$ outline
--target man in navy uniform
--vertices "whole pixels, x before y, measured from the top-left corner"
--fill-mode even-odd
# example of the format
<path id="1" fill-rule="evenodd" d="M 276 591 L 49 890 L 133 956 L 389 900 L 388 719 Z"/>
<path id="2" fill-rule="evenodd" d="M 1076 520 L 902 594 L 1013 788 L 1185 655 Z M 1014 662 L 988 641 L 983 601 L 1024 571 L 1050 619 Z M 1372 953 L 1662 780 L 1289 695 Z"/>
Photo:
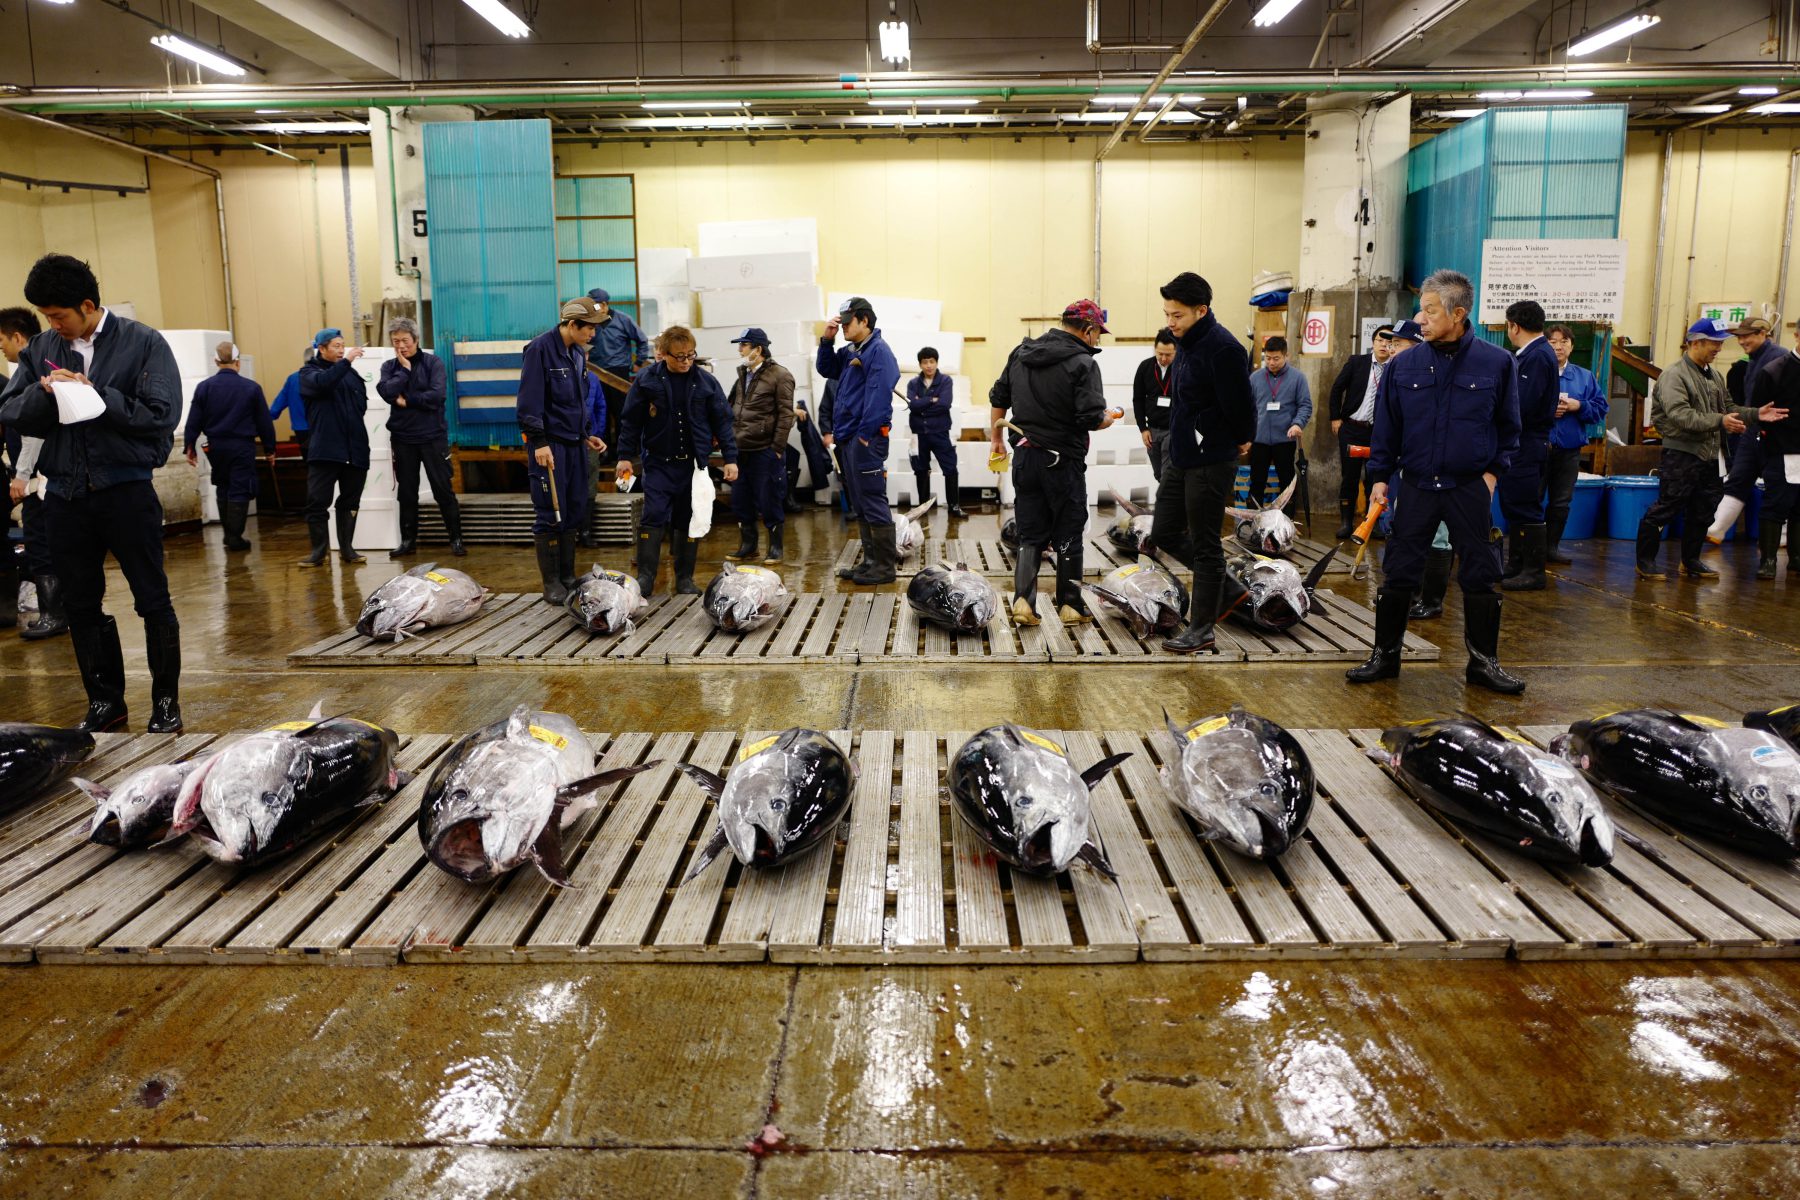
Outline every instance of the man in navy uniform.
<path id="1" fill-rule="evenodd" d="M 257 383 L 242 376 L 237 346 L 229 340 L 216 345 L 217 372 L 196 386 L 184 432 L 184 451 L 191 466 L 197 463 L 199 439 L 204 436 L 227 551 L 249 550 L 252 544 L 243 537 L 249 504 L 257 494 L 255 442 L 260 437 L 266 454 L 273 459 L 276 447 L 276 434 L 262 389 Z"/>
<path id="2" fill-rule="evenodd" d="M 35 262 L 24 285 L 25 298 L 42 313 L 50 328 L 29 341 L 0 399 L 0 424 L 45 441 L 37 466 L 48 487 L 43 506 L 53 565 L 63 584 L 72 640 L 89 707 L 78 728 L 91 732 L 115 731 L 127 724 L 125 662 L 115 619 L 104 611 L 106 556 L 112 554 L 131 588 L 136 610 L 144 624 L 152 703 L 149 733 L 177 733 L 183 728 L 178 693 L 181 656 L 180 631 L 163 564 L 163 510 L 152 481 L 154 472 L 169 456 L 181 404 L 179 367 L 160 332 L 101 307 L 98 283 L 88 265 L 67 255 L 49 254 Z M 88 384 L 104 405 L 99 414 L 64 424 L 54 384 Z"/>
<path id="3" fill-rule="evenodd" d="M 419 516 L 419 475 L 422 468 L 446 526 L 453 556 L 464 556 L 460 510 L 452 485 L 445 406 L 448 391 L 447 370 L 442 359 L 421 349 L 418 324 L 410 318 L 398 317 L 388 323 L 388 336 L 396 357 L 382 364 L 376 392 L 391 406 L 387 426 L 390 437 L 399 505 L 401 544 L 390 553 L 390 559 L 402 558 L 416 551 Z"/>
<path id="4" fill-rule="evenodd" d="M 1500 507 L 1509 529 L 1506 569 L 1502 584 L 1503 590 L 1542 590 L 1546 585 L 1547 528 L 1543 501 L 1552 428 L 1558 416 L 1561 365 L 1545 334 L 1545 312 L 1535 300 L 1516 301 L 1507 310 L 1507 337 L 1516 349 L 1516 367 L 1519 384 L 1518 406 L 1521 427 L 1519 450 L 1498 486 Z"/>
<path id="5" fill-rule="evenodd" d="M 533 339 L 524 347 L 516 411 L 529 454 L 528 475 L 534 512 L 533 530 L 544 603 L 561 604 L 576 581 L 575 563 L 578 531 L 586 525 L 591 491 L 587 477 L 586 449 L 605 449 L 605 442 L 588 426 L 587 385 L 587 349 L 603 316 L 598 305 L 585 296 L 563 304 L 558 326 Z"/>
<path id="6" fill-rule="evenodd" d="M 908 382 L 906 393 L 909 410 L 909 427 L 914 439 L 913 465 L 915 474 L 917 502 L 922 503 L 930 494 L 930 465 L 934 456 L 945 477 L 946 501 L 951 517 L 967 517 L 960 505 L 958 467 L 953 439 L 953 380 L 939 371 L 939 353 L 934 347 L 923 347 L 918 354 L 920 374 Z"/>
<path id="7" fill-rule="evenodd" d="M 898 556 L 893 517 L 888 503 L 886 466 L 894 395 L 900 376 L 897 360 L 876 326 L 877 315 L 867 298 L 851 297 L 827 324 L 816 354 L 816 369 L 827 379 L 837 382 L 832 411 L 832 434 L 826 445 L 835 446 L 850 513 L 858 520 L 862 533 L 863 562 L 839 572 L 840 577 L 861 585 L 891 584 L 897 577 Z M 841 327 L 849 344 L 838 350 L 834 342 Z"/>
<path id="8" fill-rule="evenodd" d="M 587 351 L 589 363 L 628 381 L 653 360 L 649 340 L 642 328 L 628 315 L 612 308 L 609 292 L 602 287 L 588 291 L 588 298 L 594 302 L 600 315 L 594 338 Z M 625 394 L 607 383 L 617 394 L 613 401 L 603 401 L 601 411 L 613 419 Z M 592 433 L 617 445 L 616 430 L 604 426 L 595 426 Z"/>
<path id="9" fill-rule="evenodd" d="M 671 544 L 676 594 L 700 594 L 694 576 L 698 546 L 689 536 L 694 473 L 705 470 L 715 441 L 720 448 L 725 482 L 739 480 L 738 457 L 731 410 L 722 386 L 708 371 L 694 369 L 698 358 L 694 334 L 678 324 L 664 331 L 656 342 L 657 362 L 640 372 L 628 392 L 619 419 L 619 470 L 640 461 L 645 499 L 637 546 L 637 578 L 642 594 L 651 595 L 665 538 Z"/>
<path id="10" fill-rule="evenodd" d="M 1396 494 L 1394 517 L 1384 556 L 1385 583 L 1377 594 L 1373 655 L 1346 675 L 1353 684 L 1397 677 L 1409 610 L 1439 523 L 1447 524 L 1463 593 L 1468 682 L 1505 694 L 1523 693 L 1526 683 L 1503 670 L 1496 658 L 1502 606 L 1500 557 L 1489 537 L 1493 491 L 1510 466 L 1519 444 L 1518 376 L 1512 355 L 1478 337 L 1467 320 L 1474 302 L 1472 282 L 1459 272 L 1440 270 L 1423 281 L 1418 322 L 1424 344 L 1390 360 L 1379 389 L 1368 469 L 1371 505 L 1386 500 L 1391 487 Z"/>

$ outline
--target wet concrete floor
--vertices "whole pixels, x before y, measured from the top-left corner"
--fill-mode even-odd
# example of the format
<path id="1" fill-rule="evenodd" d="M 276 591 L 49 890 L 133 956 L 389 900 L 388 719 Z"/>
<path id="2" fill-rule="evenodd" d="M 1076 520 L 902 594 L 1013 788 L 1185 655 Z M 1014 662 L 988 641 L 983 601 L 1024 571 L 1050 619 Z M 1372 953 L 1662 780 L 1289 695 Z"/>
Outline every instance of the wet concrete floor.
<path id="1" fill-rule="evenodd" d="M 881 969 L 699 966 L 300 968 L 0 967 L 0 1195 L 367 1196 L 1531 1196 L 1786 1197 L 1800 1192 L 1800 962 L 1308 963 Z M 170 575 L 186 636 L 184 705 L 190 730 L 223 731 L 299 716 L 316 701 L 409 731 L 461 732 L 521 702 L 568 712 L 590 729 L 973 727 L 1007 717 L 1050 728 L 1145 728 L 1241 700 L 1291 726 L 1373 725 L 1464 708 L 1493 720 L 1547 723 L 1646 702 L 1724 716 L 1800 697 L 1800 576 L 1755 584 L 1751 547 L 1727 546 L 1719 584 L 1635 582 L 1628 543 L 1585 542 L 1550 591 L 1510 601 L 1502 657 L 1532 684 L 1521 701 L 1463 689 L 1457 600 L 1444 621 L 1414 627 L 1446 649 L 1441 664 L 1409 665 L 1398 684 L 1350 690 L 1337 666 L 1081 668 L 666 668 L 660 671 L 287 670 L 285 654 L 351 623 L 365 593 L 401 568 L 375 553 L 363 567 L 295 571 L 303 531 L 267 518 L 249 555 L 224 555 L 217 530 L 169 540 Z M 0 634 L 5 719 L 72 721 L 84 707 L 67 639 L 29 645 Z M 789 524 L 789 588 L 826 591 L 844 529 L 833 515 L 809 512 Z M 527 590 L 536 574 L 526 548 L 479 547 L 458 563 L 494 590 Z M 148 702 L 139 631 L 117 572 L 111 576 L 141 723 Z M 957 524 L 966 536 L 994 536 L 992 512 Z M 1327 584 L 1368 603 L 1371 589 L 1334 575 Z M 715 564 L 735 536 L 718 531 L 701 560 Z M 623 567 L 627 549 L 605 548 L 596 559 Z"/>

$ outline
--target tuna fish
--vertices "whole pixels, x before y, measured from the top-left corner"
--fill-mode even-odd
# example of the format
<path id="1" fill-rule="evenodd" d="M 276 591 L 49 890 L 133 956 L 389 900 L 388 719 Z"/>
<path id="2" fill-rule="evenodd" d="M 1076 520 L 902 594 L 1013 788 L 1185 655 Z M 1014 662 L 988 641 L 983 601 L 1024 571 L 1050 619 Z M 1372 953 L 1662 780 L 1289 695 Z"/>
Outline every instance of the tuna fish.
<path id="1" fill-rule="evenodd" d="M 570 717 L 519 706 L 511 715 L 464 736 L 445 753 L 420 801 L 417 829 L 428 859 L 447 873 L 471 883 L 485 883 L 530 861 L 551 884 L 570 886 L 563 858 L 562 831 L 597 803 L 593 791 L 658 766 L 658 761 L 596 773 L 593 746 Z"/>
<path id="2" fill-rule="evenodd" d="M 1252 626 L 1278 633 L 1304 621 L 1315 606 L 1314 591 L 1336 552 L 1335 547 L 1321 558 L 1304 580 L 1292 562 L 1249 554 L 1238 554 L 1227 559 L 1222 601 L 1224 614 L 1234 614 Z"/>
<path id="3" fill-rule="evenodd" d="M 1002 525 L 1000 531 L 1000 540 L 1003 547 L 1016 557 L 1021 547 L 1016 518 L 1009 518 Z M 1055 548 L 1047 542 L 1040 557 L 1041 562 L 1051 563 L 1055 562 Z"/>
<path id="4" fill-rule="evenodd" d="M 740 566 L 726 561 L 718 575 L 709 584 L 702 598 L 703 609 L 719 630 L 731 633 L 744 633 L 759 627 L 775 617 L 789 594 L 777 572 L 756 566 Z"/>
<path id="5" fill-rule="evenodd" d="M 1783 708 L 1744 714 L 1743 724 L 1751 728 L 1763 730 L 1774 734 L 1800 751 L 1800 705 L 1790 705 Z"/>
<path id="6" fill-rule="evenodd" d="M 1313 808 L 1316 788 L 1314 770 L 1302 746 L 1284 727 L 1235 705 L 1227 714 L 1206 718 L 1181 729 L 1164 713 L 1172 750 L 1162 771 L 1163 783 L 1177 804 L 1200 824 L 1202 838 L 1219 841 L 1251 859 L 1274 859 L 1286 851 L 1304 832 Z"/>
<path id="7" fill-rule="evenodd" d="M 565 607 L 578 626 L 592 633 L 608 636 L 630 632 L 634 627 L 634 621 L 647 610 L 648 605 L 634 576 L 596 565 L 568 593 Z"/>
<path id="8" fill-rule="evenodd" d="M 1152 552 L 1153 547 L 1150 535 L 1153 523 L 1153 515 L 1138 506 L 1116 489 L 1111 489 L 1110 494 L 1116 509 L 1114 522 L 1108 529 L 1107 536 L 1112 543 L 1127 553 L 1136 556 L 1147 555 Z"/>
<path id="9" fill-rule="evenodd" d="M 1153 559 L 1145 558 L 1136 563 L 1117 568 L 1090 588 L 1128 622 L 1135 636 L 1141 639 L 1156 634 L 1165 636 L 1182 628 L 1188 604 L 1188 593 L 1179 580 Z"/>
<path id="10" fill-rule="evenodd" d="M 913 577 L 907 588 L 907 599 L 910 606 L 922 619 L 957 632 L 978 631 L 985 628 L 999 608 L 999 598 L 995 589 L 985 578 L 968 570 L 966 564 L 959 562 L 952 568 L 939 564 L 924 568 Z"/>
<path id="11" fill-rule="evenodd" d="M 1800 813 L 1800 754 L 1774 734 L 1762 729 L 1730 727 L 1709 719 L 1656 710 L 1630 710 L 1575 723 L 1552 746 L 1596 782 L 1642 810 L 1677 827 L 1768 858 L 1791 859 L 1800 856 L 1795 817 Z"/>
<path id="12" fill-rule="evenodd" d="M 427 562 L 385 582 L 367 598 L 356 626 L 357 632 L 381 641 L 398 641 L 430 628 L 456 624 L 477 615 L 489 593 L 464 572 Z"/>
<path id="13" fill-rule="evenodd" d="M 93 735 L 80 731 L 14 722 L 0 722 L 0 811 L 29 799 L 41 789 L 67 775 L 95 751 Z"/>
<path id="14" fill-rule="evenodd" d="M 896 552 L 901 559 L 910 558 L 920 550 L 924 541 L 925 532 L 922 523 L 907 514 L 894 514 Z"/>
<path id="15" fill-rule="evenodd" d="M 1255 554 L 1283 556 L 1291 551 L 1296 538 L 1296 527 L 1284 511 L 1291 499 L 1298 482 L 1297 475 L 1281 493 L 1271 506 L 1263 507 L 1252 498 L 1252 508 L 1231 507 L 1226 511 L 1237 520 L 1235 536 L 1241 546 Z"/>
<path id="16" fill-rule="evenodd" d="M 1078 774 L 1062 746 L 1042 734 L 1010 723 L 989 728 L 973 736 L 952 755 L 947 780 L 956 811 L 982 841 L 1011 866 L 1032 875 L 1049 876 L 1068 869 L 1077 858 L 1112 879 L 1117 876 L 1101 849 L 1090 840 L 1091 791 L 1130 754 L 1111 755 Z"/>
<path id="17" fill-rule="evenodd" d="M 281 855 L 347 820 L 359 806 L 381 800 L 401 788 L 408 778 L 393 767 L 399 739 L 392 731 L 349 717 L 337 716 L 321 720 L 291 722 L 251 735 L 199 762 L 182 787 L 166 843 L 191 831 L 205 853 L 222 862 L 253 864 Z"/>
<path id="18" fill-rule="evenodd" d="M 830 837 L 851 805 L 856 771 L 846 754 L 825 733 L 805 728 L 791 728 L 746 745 L 725 778 L 692 764 L 680 764 L 680 768 L 716 802 L 718 827 L 695 859 L 685 879 L 695 878 L 728 846 L 745 867 L 782 866 Z"/>
<path id="19" fill-rule="evenodd" d="M 88 839 L 97 844 L 133 849 L 156 844 L 169 836 L 179 795 L 188 778 L 200 764 L 200 760 L 188 760 L 176 763 L 153 765 L 135 772 L 117 787 L 111 789 L 78 777 L 72 781 L 97 804 L 87 833 Z"/>
<path id="20" fill-rule="evenodd" d="M 1603 866 L 1613 858 L 1615 828 L 1589 782 L 1562 759 L 1522 742 L 1511 740 L 1477 718 L 1433 720 L 1386 730 L 1381 750 L 1370 750 L 1370 757 L 1391 767 L 1424 801 L 1459 825 L 1478 831 L 1529 856 L 1563 865 Z"/>

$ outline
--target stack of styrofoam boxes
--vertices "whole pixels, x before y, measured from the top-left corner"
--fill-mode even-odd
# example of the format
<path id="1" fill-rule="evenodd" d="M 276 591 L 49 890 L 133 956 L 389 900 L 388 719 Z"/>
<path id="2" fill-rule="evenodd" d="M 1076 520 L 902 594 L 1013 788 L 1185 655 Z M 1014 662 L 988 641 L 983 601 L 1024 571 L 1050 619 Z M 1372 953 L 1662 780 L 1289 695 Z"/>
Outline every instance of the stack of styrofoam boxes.
<path id="1" fill-rule="evenodd" d="M 176 359 L 181 381 L 181 409 L 169 461 L 156 472 L 155 483 L 164 508 L 165 523 L 198 519 L 205 523 L 218 522 L 219 516 L 215 490 L 209 483 L 210 467 L 202 450 L 198 468 L 188 467 L 182 449 L 182 438 L 195 390 L 202 381 L 217 372 L 216 349 L 218 343 L 232 337 L 228 331 L 199 329 L 161 330 Z"/>
<path id="2" fill-rule="evenodd" d="M 1142 441 L 1142 430 L 1136 425 L 1132 405 L 1133 382 L 1138 365 L 1153 352 L 1151 347 L 1117 345 L 1106 347 L 1095 358 L 1101 369 L 1103 387 L 1108 407 L 1124 409 L 1124 416 L 1109 429 L 1096 432 L 1091 438 L 1087 479 L 1090 505 L 1109 499 L 1113 490 L 1137 503 L 1147 505 L 1154 501 L 1155 481 L 1147 450 Z"/>
<path id="3" fill-rule="evenodd" d="M 687 264 L 691 255 L 686 247 L 642 248 L 638 251 L 638 284 L 640 303 L 638 323 L 652 340 L 670 325 L 693 325 L 695 318 L 693 295 L 687 276 Z"/>
<path id="4" fill-rule="evenodd" d="M 357 549 L 393 550 L 399 543 L 398 505 L 390 439 L 386 429 L 389 407 L 376 390 L 382 364 L 394 357 L 391 347 L 369 347 L 353 366 L 365 384 L 368 402 L 364 419 L 369 438 L 371 462 L 360 505 L 355 541 Z M 329 523 L 329 540 L 332 550 L 339 549 L 335 515 Z"/>

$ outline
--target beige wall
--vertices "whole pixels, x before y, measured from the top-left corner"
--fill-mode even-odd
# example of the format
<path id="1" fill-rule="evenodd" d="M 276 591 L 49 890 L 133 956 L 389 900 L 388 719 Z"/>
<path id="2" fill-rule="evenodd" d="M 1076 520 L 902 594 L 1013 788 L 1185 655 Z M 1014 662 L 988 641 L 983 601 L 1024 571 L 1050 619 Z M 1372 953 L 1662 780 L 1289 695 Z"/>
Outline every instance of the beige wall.
<path id="1" fill-rule="evenodd" d="M 1670 178 L 1669 215 L 1663 250 L 1661 306 L 1654 319 L 1657 359 L 1665 360 L 1678 353 L 1682 331 L 1697 317 L 1696 304 L 1717 300 L 1776 301 L 1791 156 L 1800 146 L 1800 129 L 1775 129 L 1765 134 L 1762 130 L 1693 131 L 1677 136 Z M 1665 141 L 1660 135 L 1631 134 L 1628 143 L 1620 233 L 1631 243 L 1624 331 L 1636 341 L 1649 336 Z M 1800 263 L 1789 264 L 1789 308 L 1800 304 Z M 1700 218 L 1699 241 L 1691 243 L 1696 211 Z M 1695 246 L 1691 289 L 1688 268 L 1690 245 Z M 1734 343 L 1723 354 L 1726 361 L 1740 357 Z M 1782 335 L 1785 344 L 1794 344 L 1791 332 Z"/>

